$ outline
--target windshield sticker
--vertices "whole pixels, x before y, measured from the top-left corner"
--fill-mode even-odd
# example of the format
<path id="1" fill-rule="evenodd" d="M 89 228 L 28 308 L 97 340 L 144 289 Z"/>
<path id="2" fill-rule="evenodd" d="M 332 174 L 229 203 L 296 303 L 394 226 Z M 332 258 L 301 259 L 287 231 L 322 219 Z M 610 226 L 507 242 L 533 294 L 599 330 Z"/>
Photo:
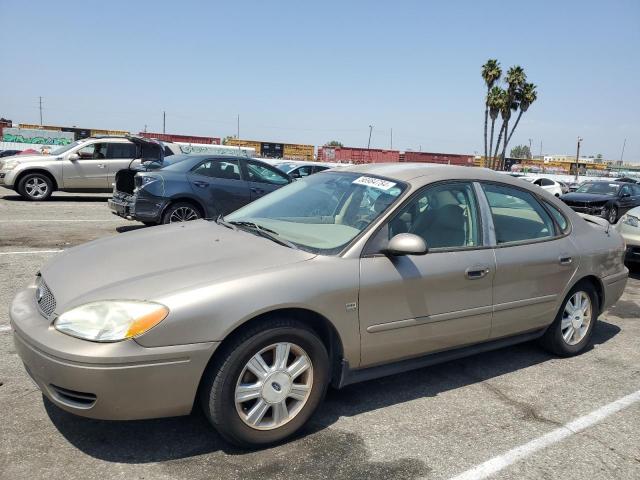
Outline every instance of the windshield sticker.
<path id="1" fill-rule="evenodd" d="M 396 185 L 396 183 L 381 179 L 372 177 L 365 176 L 361 176 L 351 183 L 354 184 L 366 186 L 376 188 L 387 191 Z"/>

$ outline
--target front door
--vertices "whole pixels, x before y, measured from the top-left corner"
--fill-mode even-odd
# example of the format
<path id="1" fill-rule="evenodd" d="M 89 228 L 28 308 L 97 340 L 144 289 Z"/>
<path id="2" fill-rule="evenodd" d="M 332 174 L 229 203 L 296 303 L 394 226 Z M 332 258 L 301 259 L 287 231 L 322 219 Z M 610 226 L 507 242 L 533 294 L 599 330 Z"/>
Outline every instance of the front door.
<path id="1" fill-rule="evenodd" d="M 492 314 L 492 284 L 495 271 L 494 255 L 490 248 L 485 247 L 480 228 L 480 217 L 473 185 L 466 182 L 451 182 L 427 187 L 413 196 L 412 200 L 395 215 L 370 241 L 361 260 L 359 308 L 362 348 L 361 365 L 365 366 L 419 355 L 483 341 L 489 338 Z M 421 236 L 430 250 L 426 255 L 389 257 L 379 253 L 388 240 L 398 233 L 411 233 Z"/>
<path id="2" fill-rule="evenodd" d="M 494 280 L 494 310 L 491 337 L 498 338 L 541 328 L 550 323 L 555 316 L 564 291 L 578 267 L 580 260 L 579 253 L 568 235 L 569 224 L 560 211 L 550 204 L 537 198 L 526 190 L 503 184 L 488 183 L 481 185 L 491 210 L 496 240 L 495 254 L 496 262 L 496 272 Z"/>
<path id="3" fill-rule="evenodd" d="M 241 179 L 238 159 L 213 159 L 205 160 L 192 170 L 188 175 L 193 190 L 207 208 L 207 217 L 213 217 L 220 214 L 226 215 L 249 203 L 250 197 L 248 182 Z"/>
<path id="4" fill-rule="evenodd" d="M 109 187 L 107 162 L 106 158 L 107 148 L 107 143 L 96 143 L 86 145 L 75 152 L 78 156 L 78 159 L 70 160 L 71 155 L 67 155 L 63 161 L 63 183 L 65 189 L 94 189 L 107 190 Z"/>
<path id="5" fill-rule="evenodd" d="M 245 167 L 246 177 L 249 183 L 251 199 L 253 201 L 277 189 L 286 184 L 290 183 L 290 178 L 280 171 L 263 163 L 249 160 L 245 160 Z"/>

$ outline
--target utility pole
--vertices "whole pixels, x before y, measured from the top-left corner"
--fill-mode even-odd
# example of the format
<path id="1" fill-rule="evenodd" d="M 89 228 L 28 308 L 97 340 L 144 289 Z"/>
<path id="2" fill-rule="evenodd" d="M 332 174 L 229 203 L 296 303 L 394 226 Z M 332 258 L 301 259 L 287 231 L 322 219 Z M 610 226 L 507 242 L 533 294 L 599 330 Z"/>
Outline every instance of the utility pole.
<path id="1" fill-rule="evenodd" d="M 40 96 L 39 99 L 39 106 L 40 122 L 40 126 L 43 126 L 43 122 L 42 107 L 42 96 Z"/>
<path id="2" fill-rule="evenodd" d="M 543 159 L 542 148 L 543 144 L 541 139 L 540 146 L 540 158 Z"/>
<path id="3" fill-rule="evenodd" d="M 369 125 L 369 130 L 370 128 L 369 135 L 369 136 L 367 148 L 369 151 L 370 147 L 370 144 L 372 131 L 373 125 Z"/>
<path id="4" fill-rule="evenodd" d="M 529 138 L 529 152 L 531 156 L 532 157 L 533 157 L 532 148 L 532 140 L 533 139 Z"/>
<path id="5" fill-rule="evenodd" d="M 621 165 L 623 161 L 623 157 L 626 144 L 626 139 L 625 137 L 623 144 L 620 160 Z"/>
<path id="6" fill-rule="evenodd" d="M 393 130 L 391 127 L 390 132 L 390 150 L 394 149 L 393 148 Z"/>
<path id="7" fill-rule="evenodd" d="M 147 133 L 147 124 L 145 124 L 144 127 L 144 133 Z"/>
<path id="8" fill-rule="evenodd" d="M 167 112 L 163 111 L 163 134 L 166 133 L 166 113 Z"/>
<path id="9" fill-rule="evenodd" d="M 582 137 L 578 136 L 577 141 L 577 145 L 576 162 L 575 181 L 577 184 L 578 180 L 579 164 L 579 160 L 580 146 L 582 141 Z"/>
<path id="10" fill-rule="evenodd" d="M 236 138 L 239 139 L 240 137 L 240 116 L 241 115 L 237 114 L 237 134 Z"/>

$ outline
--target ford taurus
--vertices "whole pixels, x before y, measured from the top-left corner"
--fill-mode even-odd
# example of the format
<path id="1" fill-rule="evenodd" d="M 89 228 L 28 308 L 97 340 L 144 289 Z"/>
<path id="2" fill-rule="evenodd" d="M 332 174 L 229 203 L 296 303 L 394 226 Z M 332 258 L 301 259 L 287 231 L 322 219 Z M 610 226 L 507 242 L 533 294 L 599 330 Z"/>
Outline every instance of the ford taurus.
<path id="1" fill-rule="evenodd" d="M 301 428 L 319 406 L 329 385 L 337 387 L 533 339 L 558 356 L 574 356 L 588 347 L 598 316 L 622 295 L 629 271 L 623 265 L 624 243 L 618 232 L 603 219 L 579 215 L 546 191 L 513 178 L 477 168 L 409 164 L 356 166 L 312 175 L 292 183 L 216 221 L 199 220 L 132 232 L 69 249 L 44 265 L 29 286 L 17 294 L 9 310 L 16 348 L 28 372 L 47 398 L 62 409 L 87 417 L 124 420 L 189 414 L 198 403 L 215 428 L 229 441 L 245 447 L 264 446 L 284 439 Z"/>

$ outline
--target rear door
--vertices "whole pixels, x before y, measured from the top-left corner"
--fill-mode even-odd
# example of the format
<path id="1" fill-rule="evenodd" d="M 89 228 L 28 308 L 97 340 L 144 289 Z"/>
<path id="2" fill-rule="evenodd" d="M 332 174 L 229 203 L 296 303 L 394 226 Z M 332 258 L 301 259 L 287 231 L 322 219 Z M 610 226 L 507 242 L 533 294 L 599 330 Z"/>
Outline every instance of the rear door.
<path id="1" fill-rule="evenodd" d="M 264 163 L 251 160 L 243 160 L 245 177 L 249 183 L 250 193 L 251 197 L 250 201 L 253 201 L 291 182 L 290 177 L 277 169 Z"/>
<path id="2" fill-rule="evenodd" d="M 492 314 L 492 286 L 495 270 L 494 254 L 490 246 L 484 244 L 476 192 L 471 182 L 456 182 L 427 186 L 415 195 L 369 242 L 361 259 L 359 309 L 362 347 L 361 354 L 363 366 L 406 358 L 484 341 L 489 338 Z M 390 238 L 400 233 L 412 233 L 424 238 L 430 251 L 425 255 L 389 257 L 380 253 Z"/>
<path id="3" fill-rule="evenodd" d="M 619 197 L 618 204 L 619 205 L 618 212 L 618 218 L 619 218 L 630 209 L 638 205 L 638 201 L 640 200 L 640 196 L 637 195 L 637 189 L 634 193 L 634 187 L 637 185 L 629 184 L 624 184 L 620 189 L 618 196 Z"/>
<path id="4" fill-rule="evenodd" d="M 202 162 L 194 168 L 187 175 L 193 190 L 207 208 L 207 213 L 209 217 L 221 214 L 226 215 L 249 203 L 250 195 L 248 182 L 242 179 L 238 159 L 232 158 L 210 158 Z"/>
<path id="5" fill-rule="evenodd" d="M 526 190 L 499 183 L 481 183 L 491 215 L 495 237 L 495 247 L 496 273 L 494 279 L 493 299 L 494 307 L 491 334 L 492 339 L 533 330 L 549 324 L 555 317 L 562 293 L 576 271 L 580 261 L 579 253 L 568 235 L 570 229 L 568 222 L 556 208 Z"/>
<path id="6" fill-rule="evenodd" d="M 106 158 L 107 154 L 107 144 L 103 142 L 93 142 L 86 144 L 75 152 L 79 157 L 74 160 L 70 160 L 71 154 L 66 156 L 63 162 L 63 183 L 65 189 L 84 189 L 89 190 L 96 189 L 105 190 L 109 189 L 107 162 Z"/>
<path id="7" fill-rule="evenodd" d="M 115 176 L 118 171 L 128 168 L 132 161 L 136 156 L 137 147 L 133 143 L 126 141 L 128 142 L 112 142 L 107 144 L 107 154 L 108 186 L 111 186 L 115 181 Z"/>

